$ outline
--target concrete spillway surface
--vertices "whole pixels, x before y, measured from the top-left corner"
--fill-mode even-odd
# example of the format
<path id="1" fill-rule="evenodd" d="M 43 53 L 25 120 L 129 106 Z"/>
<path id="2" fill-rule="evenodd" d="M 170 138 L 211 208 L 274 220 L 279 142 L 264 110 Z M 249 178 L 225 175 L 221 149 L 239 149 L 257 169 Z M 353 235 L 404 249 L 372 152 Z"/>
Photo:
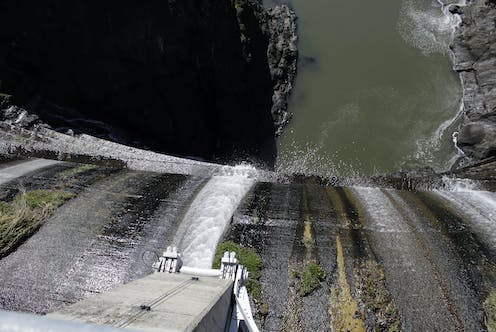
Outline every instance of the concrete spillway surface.
<path id="1" fill-rule="evenodd" d="M 496 292 L 496 247 L 495 236 L 496 197 L 494 193 L 474 190 L 428 191 L 404 191 L 366 187 L 338 188 L 319 185 L 311 179 L 302 179 L 297 184 L 261 183 L 245 169 L 209 178 L 119 170 L 98 173 L 98 167 L 91 170 L 99 177 L 82 176 L 76 181 L 67 181 L 66 185 L 80 184 L 75 197 L 57 209 L 38 231 L 13 252 L 0 260 L 0 309 L 48 313 L 148 275 L 157 253 L 173 243 L 179 246 L 188 265 L 209 266 L 217 242 L 224 237 L 256 250 L 264 262 L 260 277 L 260 292 L 256 305 L 265 304 L 265 313 L 258 315 L 262 330 L 307 330 L 318 331 L 339 330 L 340 312 L 347 312 L 338 304 L 355 302 L 360 315 L 352 311 L 351 320 L 363 319 L 371 329 L 401 324 L 404 331 L 435 330 L 444 331 L 485 329 L 484 312 Z M 0 188 L 5 191 L 21 180 L 29 188 L 56 182 L 62 172 L 76 166 L 65 163 L 26 172 L 19 170 L 17 180 L 4 183 Z M 302 272 L 310 261 L 321 265 L 326 276 L 316 289 L 303 296 L 300 290 Z M 225 233 L 234 210 L 233 226 Z M 80 178 L 94 180 L 84 182 Z"/>
<path id="2" fill-rule="evenodd" d="M 154 173 L 132 172 L 121 170 L 105 176 L 97 181 L 83 186 L 77 196 L 60 207 L 45 221 L 43 226 L 14 252 L 0 260 L 0 308 L 8 310 L 28 311 L 39 313 L 51 312 L 61 307 L 100 292 L 105 291 L 151 272 L 151 266 L 156 256 L 166 245 L 167 233 L 187 207 L 197 188 L 205 180 L 198 178 L 190 178 L 180 175 L 163 175 Z M 45 179 L 47 183 L 57 174 L 52 174 L 50 178 Z"/>
<path id="3" fill-rule="evenodd" d="M 162 273 L 156 273 L 146 277 L 127 284 L 111 291 L 85 300 L 48 315 L 49 317 L 67 320 L 74 320 L 88 323 L 148 331 L 223 331 L 228 320 L 231 302 L 233 281 L 224 279 L 201 277 L 196 280 L 187 275 Z"/>
<path id="4" fill-rule="evenodd" d="M 44 313 L 51 312 L 67 305 L 146 275 L 152 271 L 151 265 L 165 247 L 172 244 L 177 229 L 185 236 L 186 258 L 200 261 L 209 268 L 217 244 L 239 202 L 255 180 L 249 174 L 253 169 L 238 168 L 226 169 L 222 176 L 216 176 L 211 179 L 173 174 L 162 174 L 114 169 L 110 172 L 98 172 L 100 168 L 95 166 L 82 175 L 78 173 L 74 178 L 66 178 L 68 174 L 73 174 L 71 167 L 77 170 L 81 165 L 65 163 L 55 167 L 43 167 L 57 162 L 43 160 L 34 162 L 7 164 L 4 169 L 10 180 L 1 187 L 0 192 L 13 191 L 21 183 L 28 189 L 53 183 L 54 188 L 77 185 L 76 196 L 53 212 L 40 229 L 13 252 L 0 260 L 0 309 Z M 80 178 L 88 179 L 87 172 L 99 173 L 95 181 L 83 183 Z M 209 233 L 205 241 L 205 225 Z M 58 179 L 65 179 L 63 184 L 57 183 Z M 194 216 L 202 216 L 198 220 Z"/>
<path id="5" fill-rule="evenodd" d="M 234 222 L 226 237 L 245 246 L 252 247 L 262 256 L 263 264 L 260 280 L 261 296 L 257 303 L 267 303 L 269 310 L 258 316 L 261 330 L 313 330 L 318 331 L 343 330 L 343 324 L 360 326 L 368 330 L 382 330 L 400 326 L 405 331 L 477 331 L 485 329 L 485 317 L 493 315 L 489 306 L 496 291 L 494 268 L 496 264 L 496 218 L 496 197 L 494 193 L 474 190 L 460 191 L 408 191 L 363 187 L 341 188 L 319 186 L 309 179 L 300 183 L 286 184 L 257 183 L 234 214 Z M 305 295 L 301 294 L 302 281 L 301 273 L 308 262 L 317 262 L 326 273 L 326 277 L 314 291 Z M 356 309 L 350 310 L 350 303 L 356 303 Z"/>
<path id="6" fill-rule="evenodd" d="M 1 168 L 0 169 L 0 185 L 8 182 L 14 179 L 18 178 L 27 174 L 55 164 L 60 163 L 59 161 L 50 160 L 42 159 L 31 159 L 33 160 L 28 160 L 18 163 L 12 165 L 8 164 Z"/>

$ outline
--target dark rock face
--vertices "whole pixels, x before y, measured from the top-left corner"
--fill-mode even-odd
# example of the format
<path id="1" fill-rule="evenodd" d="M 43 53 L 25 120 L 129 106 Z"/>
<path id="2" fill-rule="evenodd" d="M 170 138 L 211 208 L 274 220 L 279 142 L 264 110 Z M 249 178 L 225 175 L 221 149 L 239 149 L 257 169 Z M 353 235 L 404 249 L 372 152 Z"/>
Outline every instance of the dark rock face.
<path id="1" fill-rule="evenodd" d="M 16 4 L 0 3 L 0 76 L 2 92 L 14 95 L 16 104 L 40 116 L 42 120 L 55 109 L 63 117 L 71 113 L 70 109 L 80 111 L 85 117 L 101 121 L 126 131 L 132 139 L 137 138 L 145 145 L 160 152 L 211 159 L 227 160 L 234 157 L 263 159 L 270 164 L 275 155 L 274 139 L 276 127 L 281 121 L 274 121 L 271 114 L 274 85 L 289 94 L 288 73 L 275 75 L 269 63 L 268 50 L 274 39 L 268 23 L 276 16 L 266 12 L 258 3 L 245 0 L 210 0 L 152 1 L 145 4 L 125 1 L 94 1 L 64 2 L 19 0 Z M 292 66 L 284 61 L 288 56 L 278 54 L 271 57 L 270 63 L 276 62 L 277 66 Z M 293 16 L 291 22 L 285 25 L 295 29 Z M 295 50 L 291 49 L 289 53 L 296 60 Z"/>
<path id="2" fill-rule="evenodd" d="M 274 88 L 272 112 L 273 118 L 276 125 L 276 134 L 280 135 L 286 125 L 290 122 L 292 115 L 288 110 L 288 98 L 291 93 L 296 76 L 297 68 L 297 59 L 298 55 L 296 41 L 297 43 L 296 26 L 296 14 L 285 5 L 274 7 L 268 11 L 268 28 L 271 37 L 269 41 L 268 57 L 271 75 L 275 84 Z"/>
<path id="3" fill-rule="evenodd" d="M 460 131 L 458 142 L 459 146 L 472 158 L 481 159 L 496 155 L 496 25 L 495 21 L 496 13 L 496 6 L 494 1 L 476 0 L 471 0 L 466 7 L 457 8 L 462 18 L 462 23 L 457 32 L 452 47 L 454 54 L 454 69 L 459 72 L 464 93 L 463 97 L 464 111 L 464 122 Z"/>

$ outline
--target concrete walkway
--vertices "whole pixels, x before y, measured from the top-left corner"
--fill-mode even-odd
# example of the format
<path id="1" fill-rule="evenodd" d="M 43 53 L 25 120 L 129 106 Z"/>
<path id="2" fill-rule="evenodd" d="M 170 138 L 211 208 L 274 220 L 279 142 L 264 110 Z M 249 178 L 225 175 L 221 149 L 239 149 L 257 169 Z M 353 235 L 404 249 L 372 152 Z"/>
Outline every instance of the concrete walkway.
<path id="1" fill-rule="evenodd" d="M 15 163 L 14 165 L 5 167 L 0 169 L 0 185 L 1 185 L 15 179 L 25 175 L 31 172 L 33 172 L 42 168 L 61 163 L 60 161 L 41 159 L 31 159 L 21 163 Z"/>
<path id="2" fill-rule="evenodd" d="M 57 312 L 47 315 L 52 318 L 77 321 L 108 326 L 148 331 L 223 331 L 229 318 L 233 283 L 230 279 L 221 279 L 214 277 L 202 277 L 194 278 L 190 275 L 162 273 L 154 273 L 113 290 L 87 299 L 67 307 Z"/>

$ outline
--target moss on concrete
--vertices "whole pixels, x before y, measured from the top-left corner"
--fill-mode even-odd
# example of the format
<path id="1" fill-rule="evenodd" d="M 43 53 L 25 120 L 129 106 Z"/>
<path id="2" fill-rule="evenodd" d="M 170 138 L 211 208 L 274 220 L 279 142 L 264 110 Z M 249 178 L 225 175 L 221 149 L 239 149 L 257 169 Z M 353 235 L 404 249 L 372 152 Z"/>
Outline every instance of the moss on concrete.
<path id="1" fill-rule="evenodd" d="M 58 178 L 65 181 L 75 177 L 76 176 L 81 173 L 97 168 L 97 165 L 85 164 L 72 168 L 63 171 L 58 174 Z"/>

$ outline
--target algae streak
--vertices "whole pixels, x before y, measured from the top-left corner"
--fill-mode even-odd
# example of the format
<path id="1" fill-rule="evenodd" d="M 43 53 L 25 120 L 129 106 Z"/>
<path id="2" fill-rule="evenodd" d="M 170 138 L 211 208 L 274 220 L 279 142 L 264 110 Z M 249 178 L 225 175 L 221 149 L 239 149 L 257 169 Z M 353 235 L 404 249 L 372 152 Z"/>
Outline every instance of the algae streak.
<path id="1" fill-rule="evenodd" d="M 334 331 L 348 331 L 357 332 L 366 331 L 364 321 L 360 318 L 364 315 L 360 313 L 358 305 L 353 298 L 351 294 L 351 290 L 347 280 L 342 244 L 339 236 L 336 236 L 337 259 L 338 269 L 338 279 L 336 284 L 331 291 L 331 321 Z"/>

